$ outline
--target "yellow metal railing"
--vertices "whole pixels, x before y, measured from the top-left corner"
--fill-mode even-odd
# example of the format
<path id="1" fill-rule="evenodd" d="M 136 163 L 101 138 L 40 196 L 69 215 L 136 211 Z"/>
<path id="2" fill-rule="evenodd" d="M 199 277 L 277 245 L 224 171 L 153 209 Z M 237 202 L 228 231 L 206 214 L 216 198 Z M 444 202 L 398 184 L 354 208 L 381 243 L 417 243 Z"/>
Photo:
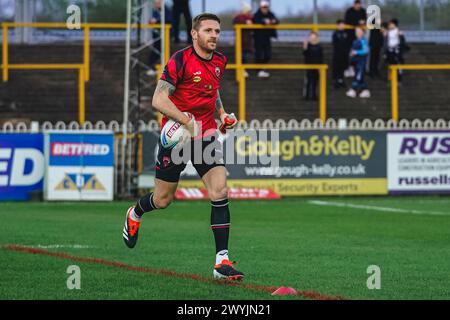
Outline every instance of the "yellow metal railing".
<path id="1" fill-rule="evenodd" d="M 403 65 L 390 65 L 389 68 L 390 72 L 391 88 L 391 117 L 394 121 L 398 122 L 399 118 L 399 114 L 398 91 L 398 70 L 450 70 L 450 64 L 407 64 Z"/>
<path id="2" fill-rule="evenodd" d="M 2 70 L 2 81 L 6 83 L 9 79 L 9 70 L 19 69 L 24 70 L 48 69 L 59 70 L 79 69 L 79 121 L 82 125 L 85 121 L 85 82 L 89 81 L 90 77 L 90 29 L 126 29 L 128 24 L 120 23 L 82 23 L 81 27 L 83 30 L 83 64 L 9 64 L 9 57 L 8 34 L 8 28 L 24 28 L 28 27 L 39 28 L 62 29 L 67 29 L 67 23 L 1 23 L 2 33 L 2 62 L 1 66 Z M 165 61 L 168 61 L 170 54 L 170 24 L 165 24 L 165 39 L 163 39 L 165 48 Z M 141 29 L 149 29 L 160 28 L 161 24 L 140 24 Z M 131 28 L 137 28 L 138 24 L 132 24 Z"/>
<path id="3" fill-rule="evenodd" d="M 326 94 L 326 74 L 328 66 L 324 64 L 317 65 L 307 64 L 242 64 L 242 30 L 268 29 L 271 30 L 275 29 L 280 30 L 311 30 L 315 31 L 324 30 L 332 30 L 336 29 L 336 24 L 281 24 L 268 26 L 251 24 L 235 24 L 235 57 L 236 63 L 227 67 L 231 69 L 236 69 L 236 80 L 239 85 L 239 121 L 246 121 L 246 79 L 244 76 L 245 69 L 267 69 L 290 70 L 318 70 L 320 75 L 319 90 L 320 90 L 319 109 L 319 118 L 325 123 L 327 115 Z M 346 25 L 345 28 L 350 29 L 354 27 Z"/>
<path id="4" fill-rule="evenodd" d="M 79 70 L 79 123 L 85 123 L 85 82 L 89 81 L 90 75 L 90 29 L 125 29 L 128 25 L 121 23 L 84 23 L 80 25 L 83 30 L 83 64 L 9 64 L 8 29 L 16 27 L 53 28 L 60 29 L 67 28 L 66 23 L 1 23 L 3 37 L 2 42 L 2 78 L 5 83 L 9 78 L 9 70 Z M 283 24 L 267 26 L 257 25 L 241 25 L 236 25 L 235 50 L 236 63 L 228 65 L 227 68 L 236 70 L 236 79 L 239 85 L 239 120 L 246 121 L 246 79 L 243 72 L 247 69 L 303 70 L 314 69 L 320 72 L 320 84 L 319 117 L 322 121 L 326 120 L 327 115 L 326 92 L 326 77 L 327 65 L 283 64 L 242 64 L 242 29 L 253 29 L 315 30 L 334 30 L 337 26 L 333 24 Z M 398 90 L 398 70 L 450 70 L 450 64 L 422 65 L 389 65 L 391 84 L 391 116 L 394 121 L 399 121 Z M 166 25 L 164 42 L 165 50 L 165 61 L 169 61 L 170 53 L 170 31 L 171 25 Z M 142 29 L 160 28 L 160 24 L 140 24 Z M 162 67 L 157 65 L 158 74 L 162 73 Z M 136 28 L 138 24 L 133 24 L 131 28 Z M 353 27 L 346 26 L 347 30 Z"/>
<path id="5" fill-rule="evenodd" d="M 246 121 L 246 78 L 243 73 L 247 69 L 262 69 L 260 68 L 276 70 L 319 70 L 319 84 L 320 89 L 319 104 L 319 118 L 325 123 L 327 114 L 326 101 L 326 72 L 328 68 L 328 65 L 322 64 L 255 64 L 241 64 L 241 67 L 237 64 L 229 64 L 226 68 L 241 70 L 238 75 L 239 95 L 238 109 L 240 121 Z"/>
<path id="6" fill-rule="evenodd" d="M 80 124 L 83 124 L 85 121 L 85 85 L 86 81 L 85 70 L 85 65 L 81 64 L 9 64 L 8 68 L 12 70 L 79 70 L 78 93 L 78 99 L 79 103 L 78 108 L 78 119 Z M 3 70 L 5 70 L 2 65 Z"/>

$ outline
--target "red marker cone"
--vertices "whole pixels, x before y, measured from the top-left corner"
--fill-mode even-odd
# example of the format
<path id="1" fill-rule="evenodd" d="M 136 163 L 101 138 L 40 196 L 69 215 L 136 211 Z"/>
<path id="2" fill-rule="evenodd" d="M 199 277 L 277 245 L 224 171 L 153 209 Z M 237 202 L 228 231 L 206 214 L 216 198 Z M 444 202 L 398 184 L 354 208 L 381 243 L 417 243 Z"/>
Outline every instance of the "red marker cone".
<path id="1" fill-rule="evenodd" d="M 297 292 L 294 288 L 288 287 L 280 287 L 271 294 L 272 295 L 282 295 L 280 296 L 289 295 L 296 295 L 297 293 Z"/>

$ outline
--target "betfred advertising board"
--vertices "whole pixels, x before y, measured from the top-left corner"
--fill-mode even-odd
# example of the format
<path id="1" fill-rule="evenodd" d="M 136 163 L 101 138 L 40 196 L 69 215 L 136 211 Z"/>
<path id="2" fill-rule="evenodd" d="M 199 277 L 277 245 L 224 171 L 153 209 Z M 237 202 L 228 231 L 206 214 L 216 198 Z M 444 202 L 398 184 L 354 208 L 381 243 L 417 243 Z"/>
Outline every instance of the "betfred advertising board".
<path id="1" fill-rule="evenodd" d="M 44 192 L 46 200 L 113 200 L 114 158 L 114 154 L 113 133 L 101 131 L 93 133 L 72 133 L 50 132 L 45 135 L 45 144 L 46 164 L 47 168 L 46 175 Z"/>
<path id="2" fill-rule="evenodd" d="M 388 188 L 390 193 L 425 193 L 429 192 L 438 193 L 450 193 L 450 131 L 416 131 L 412 132 L 392 132 L 388 133 L 387 141 L 388 149 L 387 155 L 388 171 Z"/>

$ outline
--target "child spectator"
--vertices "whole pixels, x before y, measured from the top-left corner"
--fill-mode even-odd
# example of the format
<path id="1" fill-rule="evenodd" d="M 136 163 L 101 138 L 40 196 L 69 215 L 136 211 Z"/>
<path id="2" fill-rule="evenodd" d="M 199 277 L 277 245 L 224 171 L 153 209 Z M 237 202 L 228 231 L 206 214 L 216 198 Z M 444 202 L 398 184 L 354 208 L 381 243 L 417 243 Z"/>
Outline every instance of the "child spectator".
<path id="1" fill-rule="evenodd" d="M 355 0 L 352 7 L 346 10 L 344 21 L 345 21 L 345 24 L 355 27 L 365 25 L 367 17 L 367 13 L 360 0 Z M 355 33 L 353 29 L 347 30 L 349 41 L 349 51 L 352 44 L 355 39 Z M 345 70 L 344 75 L 346 77 L 354 77 L 355 72 L 353 66 L 349 65 L 349 67 Z"/>
<path id="2" fill-rule="evenodd" d="M 368 89 L 367 85 L 364 81 L 367 57 L 369 52 L 369 48 L 368 43 L 364 35 L 364 29 L 358 26 L 355 30 L 356 39 L 353 41 L 350 54 L 351 56 L 351 62 L 355 67 L 355 75 L 352 84 L 352 88 L 347 91 L 346 95 L 349 97 L 354 98 L 357 96 L 357 92 L 360 91 L 359 98 L 370 98 L 370 92 Z"/>
<path id="3" fill-rule="evenodd" d="M 409 51 L 409 47 L 406 42 L 403 32 L 399 30 L 398 25 L 398 19 L 393 19 L 389 21 L 387 33 L 386 38 L 386 61 L 388 65 L 400 64 L 404 64 L 404 58 L 403 54 L 408 51 Z M 398 80 L 400 84 L 402 80 L 402 70 L 398 70 Z"/>
<path id="4" fill-rule="evenodd" d="M 319 37 L 316 32 L 312 31 L 309 36 L 309 39 L 304 41 L 303 46 L 304 51 L 303 52 L 305 64 L 323 64 L 323 49 L 320 43 Z M 317 100 L 317 96 L 316 91 L 317 85 L 319 78 L 319 70 L 307 70 L 306 73 L 304 91 L 304 100 Z"/>

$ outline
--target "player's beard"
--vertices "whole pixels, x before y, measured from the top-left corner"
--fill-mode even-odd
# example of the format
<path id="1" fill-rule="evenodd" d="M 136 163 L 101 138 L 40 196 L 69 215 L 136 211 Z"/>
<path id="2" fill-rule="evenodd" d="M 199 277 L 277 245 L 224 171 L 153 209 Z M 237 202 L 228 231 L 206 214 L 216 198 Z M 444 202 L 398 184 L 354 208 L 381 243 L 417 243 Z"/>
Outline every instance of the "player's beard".
<path id="1" fill-rule="evenodd" d="M 198 44 L 200 48 L 209 54 L 213 52 L 215 49 L 217 44 L 217 40 L 215 39 L 210 39 L 206 38 L 198 37 Z M 212 45 L 212 49 L 211 47 Z"/>

